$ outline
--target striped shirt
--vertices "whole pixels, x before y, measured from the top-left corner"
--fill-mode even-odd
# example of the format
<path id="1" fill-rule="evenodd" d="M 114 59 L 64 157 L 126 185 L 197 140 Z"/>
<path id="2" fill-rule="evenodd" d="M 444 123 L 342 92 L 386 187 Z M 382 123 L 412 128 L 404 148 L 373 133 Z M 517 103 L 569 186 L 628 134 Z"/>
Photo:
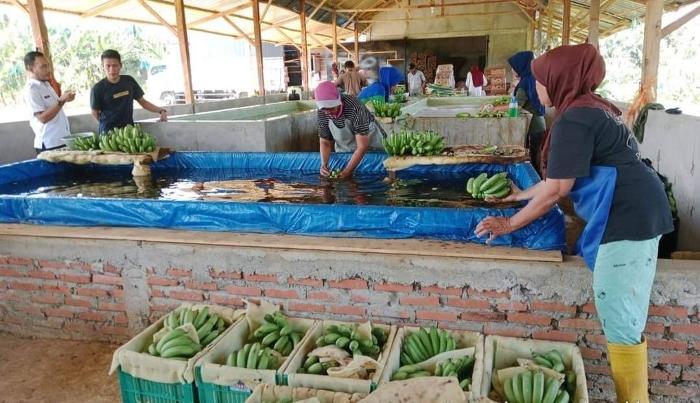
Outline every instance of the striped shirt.
<path id="1" fill-rule="evenodd" d="M 353 135 L 368 135 L 370 124 L 376 120 L 368 109 L 354 96 L 341 94 L 341 101 L 343 105 L 343 109 L 341 115 L 337 118 L 333 118 L 319 108 L 318 113 L 319 137 L 330 140 L 334 140 L 333 139 L 328 122 L 332 120 L 334 125 L 339 128 L 344 128 L 346 120 L 350 121 L 350 130 Z"/>

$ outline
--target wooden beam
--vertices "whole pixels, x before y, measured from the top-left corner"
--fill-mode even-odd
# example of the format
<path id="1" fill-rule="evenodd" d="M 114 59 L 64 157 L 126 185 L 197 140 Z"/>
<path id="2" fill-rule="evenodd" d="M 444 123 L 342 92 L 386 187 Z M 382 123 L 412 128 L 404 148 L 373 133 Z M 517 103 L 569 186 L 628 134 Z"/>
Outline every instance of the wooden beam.
<path id="1" fill-rule="evenodd" d="M 339 46 L 344 50 L 345 50 L 349 58 L 354 58 L 353 53 L 352 51 L 351 51 L 342 44 L 343 43 L 338 42 L 338 46 Z"/>
<path id="2" fill-rule="evenodd" d="M 337 64 L 337 44 L 338 40 L 337 35 L 337 16 L 336 11 L 333 11 L 332 14 L 333 36 L 332 52 L 333 56 L 333 62 Z"/>
<path id="3" fill-rule="evenodd" d="M 562 45 L 568 45 L 570 41 L 570 28 L 571 6 L 571 0 L 563 0 L 563 8 L 562 31 Z"/>
<path id="4" fill-rule="evenodd" d="M 601 4 L 601 0 L 590 0 L 590 19 L 588 33 L 588 43 L 594 45 L 597 49 L 599 46 L 599 25 Z"/>
<path id="5" fill-rule="evenodd" d="M 19 0 L 9 0 L 10 4 L 11 3 L 22 10 L 27 13 L 29 13 L 29 12 L 26 6 L 19 2 Z"/>
<path id="6" fill-rule="evenodd" d="M 512 3 L 516 5 L 521 11 L 523 13 L 530 23 L 534 24 L 535 22 L 534 18 L 530 15 L 529 10 L 528 10 L 521 5 L 517 0 L 513 0 Z"/>
<path id="7" fill-rule="evenodd" d="M 260 9 L 259 0 L 251 0 L 253 15 L 253 20 L 255 40 L 255 46 L 257 65 L 257 72 L 259 96 L 265 96 L 264 68 L 263 45 L 262 46 L 261 28 Z"/>
<path id="8" fill-rule="evenodd" d="M 250 7 L 248 0 L 245 0 L 244 4 L 241 4 L 231 8 L 224 10 L 220 12 L 217 12 L 205 17 L 203 17 L 188 24 L 189 27 L 193 27 L 219 18 L 246 9 Z"/>
<path id="9" fill-rule="evenodd" d="M 357 21 L 356 21 L 354 25 L 354 47 L 355 63 L 358 69 L 359 69 L 360 58 L 359 49 L 359 25 Z"/>
<path id="10" fill-rule="evenodd" d="M 130 1 L 131 0 L 110 0 L 89 9 L 82 13 L 80 17 L 87 18 L 96 16 L 103 13 L 108 10 Z"/>
<path id="11" fill-rule="evenodd" d="M 661 34 L 662 38 L 667 36 L 694 18 L 700 15 L 700 4 L 692 10 L 668 25 L 662 29 Z"/>
<path id="12" fill-rule="evenodd" d="M 325 45 L 320 39 L 313 34 L 312 33 L 308 33 L 308 34 L 320 47 L 321 48 L 328 50 L 330 52 L 332 52 L 332 50 Z"/>
<path id="13" fill-rule="evenodd" d="M 662 17 L 663 11 L 663 0 L 648 0 L 645 18 L 642 73 L 641 87 L 643 91 L 648 89 L 649 102 L 653 102 L 656 98 L 657 81 L 659 61 Z"/>
<path id="14" fill-rule="evenodd" d="M 473 16 L 504 15 L 513 15 L 523 13 L 519 10 L 515 11 L 505 12 L 501 11 L 483 12 L 472 12 L 452 14 L 448 14 L 444 16 L 438 16 L 440 15 L 432 16 L 405 18 L 378 19 L 366 20 L 359 20 L 358 23 L 385 23 L 405 21 L 432 20 L 450 18 L 454 17 Z M 493 32 L 492 30 L 489 32 Z"/>
<path id="15" fill-rule="evenodd" d="M 294 40 L 289 36 L 281 29 L 278 27 L 274 27 L 277 32 L 284 37 L 290 42 L 291 46 L 294 46 L 297 50 L 301 51 L 301 47 L 298 45 L 297 45 L 295 40 Z"/>
<path id="16" fill-rule="evenodd" d="M 264 21 L 271 6 L 273 2 L 273 0 L 268 0 L 267 4 L 266 5 L 260 18 L 261 22 L 265 22 Z"/>
<path id="17" fill-rule="evenodd" d="M 547 33 L 547 40 L 548 46 L 546 46 L 545 49 L 548 47 L 551 48 L 553 45 L 554 41 L 554 37 L 553 16 L 554 12 L 551 7 L 551 5 L 554 1 L 555 0 L 550 0 L 550 8 L 547 9 L 548 22 L 547 25 L 548 32 Z"/>
<path id="18" fill-rule="evenodd" d="M 256 46 L 254 40 L 227 16 L 222 16 L 221 18 L 225 21 L 237 32 L 246 40 L 247 40 L 250 45 L 254 47 Z"/>
<path id="19" fill-rule="evenodd" d="M 299 17 L 301 28 L 301 53 L 300 57 L 301 61 L 302 77 L 302 91 L 310 91 L 309 85 L 308 62 L 308 47 L 307 40 L 306 23 L 305 0 L 299 0 L 300 4 L 300 10 Z"/>
<path id="20" fill-rule="evenodd" d="M 191 67 L 189 48 L 188 35 L 186 21 L 186 13 L 184 4 L 184 0 L 175 0 L 174 4 L 175 6 L 176 21 L 177 27 L 177 34 L 180 50 L 185 92 L 185 102 L 194 106 L 195 102 L 192 80 Z"/>
<path id="21" fill-rule="evenodd" d="M 51 73 L 53 78 L 54 72 L 47 29 L 44 17 L 44 9 L 42 0 L 27 0 L 27 10 L 29 14 L 31 27 L 36 49 L 44 54 L 48 62 Z"/>
<path id="22" fill-rule="evenodd" d="M 408 9 L 415 9 L 413 10 L 435 7 L 437 5 L 423 4 L 417 5 L 409 5 L 405 7 L 396 7 L 374 8 L 362 8 L 340 9 L 335 10 L 339 12 L 366 13 L 371 12 L 402 11 Z M 505 3 L 509 3 L 514 0 L 477 0 L 477 1 L 450 3 L 444 3 L 445 7 L 465 6 L 486 4 Z"/>
<path id="23" fill-rule="evenodd" d="M 139 3 L 164 26 L 170 30 L 177 38 L 179 32 L 168 22 L 155 10 L 144 0 L 138 0 Z"/>
<path id="24" fill-rule="evenodd" d="M 306 18 L 310 20 L 311 19 L 312 19 L 316 14 L 322 7 L 327 1 L 328 0 L 322 0 Z"/>

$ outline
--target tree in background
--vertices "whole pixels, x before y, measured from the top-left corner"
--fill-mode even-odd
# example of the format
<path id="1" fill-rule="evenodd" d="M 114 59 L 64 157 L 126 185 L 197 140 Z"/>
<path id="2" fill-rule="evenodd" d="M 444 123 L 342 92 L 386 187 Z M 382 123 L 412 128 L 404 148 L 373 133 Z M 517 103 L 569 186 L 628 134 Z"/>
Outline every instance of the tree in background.
<path id="1" fill-rule="evenodd" d="M 122 56 L 123 69 L 122 74 L 132 75 L 141 85 L 145 86 L 150 65 L 148 60 L 160 60 L 166 53 L 166 43 L 158 38 L 144 35 L 143 28 L 135 25 L 129 26 L 110 24 L 116 28 L 99 30 L 49 26 L 49 38 L 56 77 L 64 89 L 72 89 L 78 91 L 87 91 L 104 76 L 100 58 L 102 51 L 110 48 L 118 50 Z M 10 17 L 6 14 L 0 14 L 0 91 L 0 101 L 5 105 L 21 103 L 21 91 L 26 80 L 22 58 L 24 54 L 34 48 L 28 20 L 20 20 Z"/>

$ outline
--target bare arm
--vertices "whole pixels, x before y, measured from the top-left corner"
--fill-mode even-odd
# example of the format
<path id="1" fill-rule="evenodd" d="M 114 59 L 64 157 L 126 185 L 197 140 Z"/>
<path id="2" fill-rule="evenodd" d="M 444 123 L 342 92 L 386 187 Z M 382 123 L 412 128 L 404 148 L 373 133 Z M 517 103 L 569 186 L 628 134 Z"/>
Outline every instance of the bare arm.
<path id="1" fill-rule="evenodd" d="M 91 113 L 95 120 L 97 120 L 99 123 L 99 118 L 101 111 L 93 109 L 92 109 Z"/>
<path id="2" fill-rule="evenodd" d="M 156 113 L 160 115 L 160 120 L 162 121 L 166 121 L 167 119 L 167 111 L 164 109 L 155 105 L 148 101 L 143 97 L 140 98 L 136 101 L 145 109 L 154 113 Z"/>
<path id="3" fill-rule="evenodd" d="M 63 107 L 65 103 L 73 101 L 75 97 L 75 93 L 68 91 L 61 96 L 56 104 L 47 109 L 47 110 L 35 113 L 35 115 L 39 121 L 43 124 L 47 123 L 56 117 Z"/>
<path id="4" fill-rule="evenodd" d="M 334 142 L 325 138 L 319 137 L 320 141 L 321 168 L 320 172 L 322 176 L 330 176 L 330 171 L 328 165 L 329 159 L 333 148 Z"/>
<path id="5" fill-rule="evenodd" d="M 341 177 L 350 177 L 356 168 L 360 163 L 364 157 L 369 148 L 369 135 L 355 135 L 357 147 L 352 155 L 350 160 L 345 168 L 341 174 Z"/>

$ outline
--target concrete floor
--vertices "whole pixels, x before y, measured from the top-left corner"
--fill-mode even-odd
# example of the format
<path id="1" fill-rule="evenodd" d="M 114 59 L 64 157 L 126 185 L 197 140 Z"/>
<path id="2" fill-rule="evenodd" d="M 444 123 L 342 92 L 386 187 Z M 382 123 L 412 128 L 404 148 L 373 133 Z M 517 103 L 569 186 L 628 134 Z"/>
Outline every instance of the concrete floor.
<path id="1" fill-rule="evenodd" d="M 105 343 L 42 339 L 26 339 L 0 332 L 0 402 L 120 402 L 120 395 L 117 377 L 107 375 L 110 365 L 113 351 L 119 346 Z"/>

